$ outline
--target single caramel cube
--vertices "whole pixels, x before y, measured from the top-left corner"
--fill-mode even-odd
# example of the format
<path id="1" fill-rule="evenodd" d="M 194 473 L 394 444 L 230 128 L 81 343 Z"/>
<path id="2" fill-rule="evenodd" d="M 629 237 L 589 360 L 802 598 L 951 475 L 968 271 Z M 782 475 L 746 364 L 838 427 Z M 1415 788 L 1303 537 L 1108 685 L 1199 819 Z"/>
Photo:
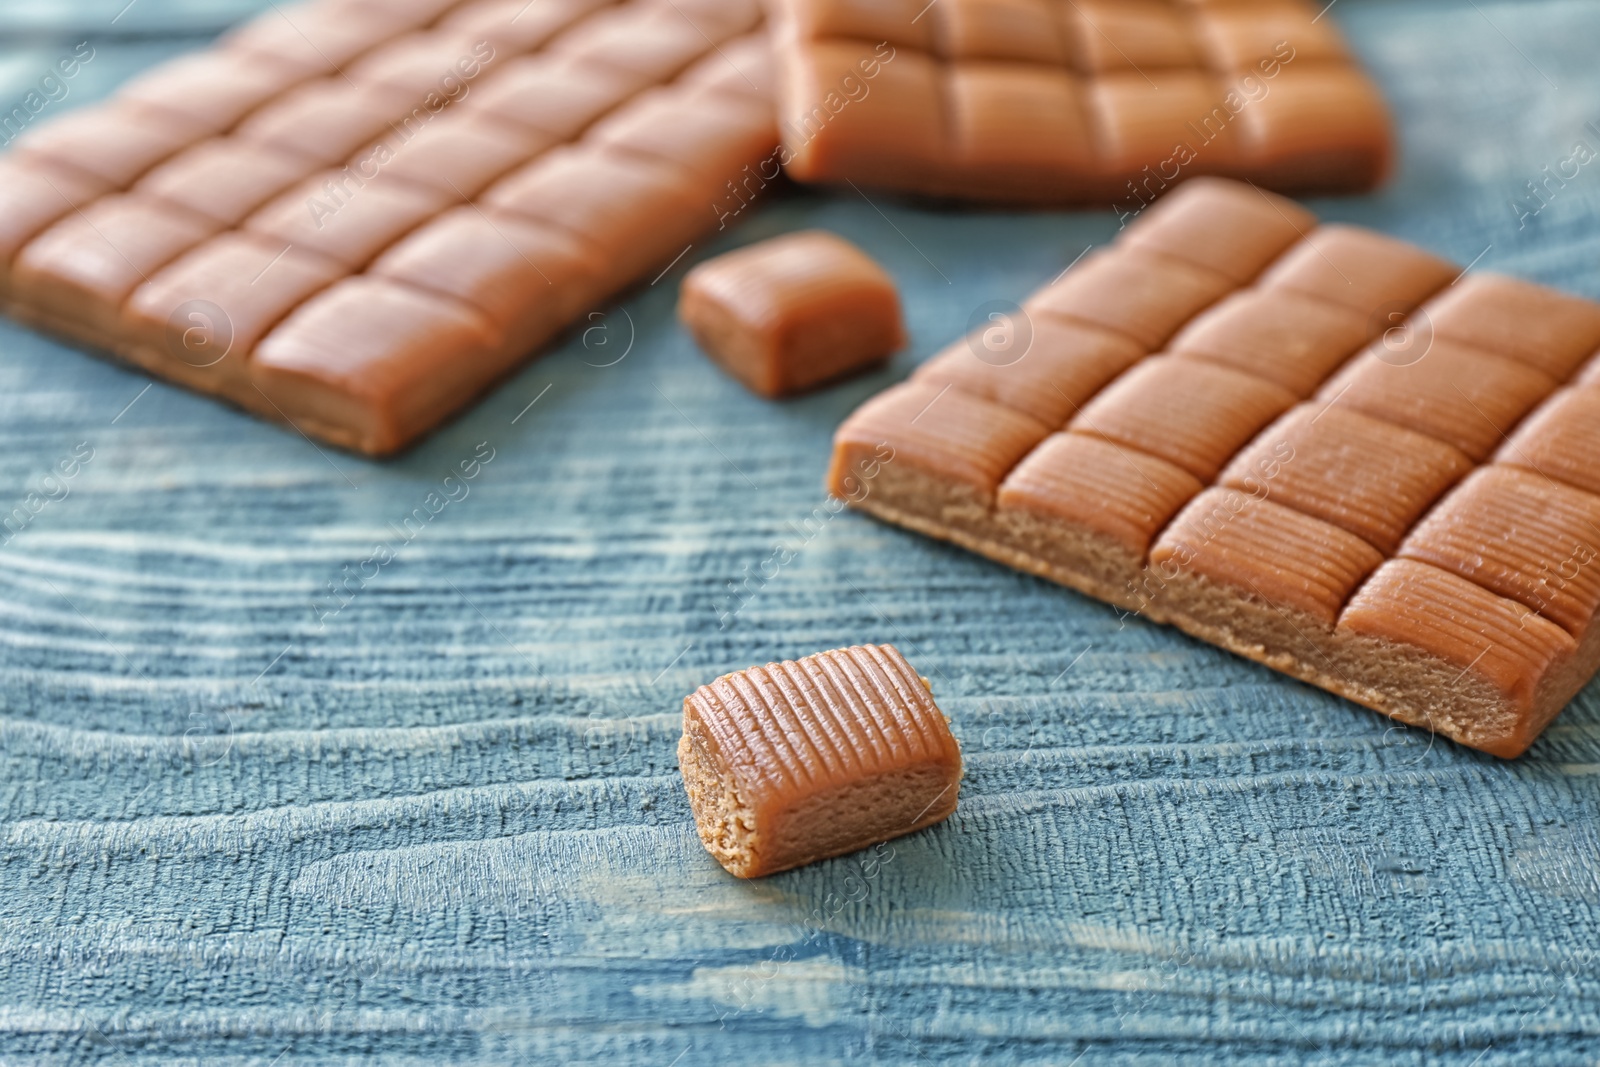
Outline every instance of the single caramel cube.
<path id="1" fill-rule="evenodd" d="M 763 876 L 852 851 L 938 823 L 955 811 L 962 766 L 959 748 L 926 683 L 891 645 L 862 645 L 724 675 L 685 698 L 679 760 L 698 832 L 706 848 L 728 872 L 743 878 Z"/>
<path id="2" fill-rule="evenodd" d="M 905 341 L 898 295 L 890 276 L 855 246 L 822 231 L 807 231 L 771 239 L 712 259 L 692 269 L 682 284 L 678 316 L 706 353 L 754 392 L 770 397 L 791 395 L 884 360 Z"/>

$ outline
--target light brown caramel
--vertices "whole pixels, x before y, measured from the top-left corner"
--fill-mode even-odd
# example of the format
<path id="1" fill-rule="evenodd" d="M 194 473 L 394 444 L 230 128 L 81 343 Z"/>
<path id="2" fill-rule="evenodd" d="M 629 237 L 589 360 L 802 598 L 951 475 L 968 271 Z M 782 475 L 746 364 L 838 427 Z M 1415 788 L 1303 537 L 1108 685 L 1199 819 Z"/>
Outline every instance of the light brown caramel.
<path id="1" fill-rule="evenodd" d="M 960 750 L 926 683 L 892 646 L 866 644 L 726 674 L 686 697 L 679 760 L 699 835 L 708 852 L 730 873 L 741 878 L 760 877 L 850 852 L 939 823 L 955 811 L 962 768 Z"/>
<path id="2" fill-rule="evenodd" d="M 0 165 L 0 299 L 12 315 L 345 447 L 388 452 L 404 447 L 476 397 L 559 331 L 632 283 L 652 277 L 740 215 L 777 175 L 770 52 L 755 0 L 331 0 L 312 0 L 287 15 L 274 8 L 204 51 L 139 76 L 109 101 L 32 128 Z M 417 325 L 433 348 L 381 329 L 387 348 L 334 352 L 342 337 L 324 313 L 298 315 L 334 292 L 357 324 L 380 312 L 394 291 L 415 292 L 472 320 L 475 326 L 440 331 L 436 317 Z M 206 304 L 189 338 L 233 338 L 225 359 L 210 365 L 211 339 L 195 351 L 166 339 L 167 318 L 182 304 Z M 313 351 L 329 362 L 319 370 L 295 360 Z"/>
<path id="3" fill-rule="evenodd" d="M 1247 187 L 1193 182 L 1126 230 L 1100 262 L 1182 263 L 1229 283 L 1209 305 L 1181 272 L 1066 284 L 1086 262 L 1026 300 L 1031 320 L 1074 324 L 1050 333 L 1043 355 L 964 338 L 849 417 L 836 436 L 830 491 L 866 512 L 1068 586 L 1464 744 L 1508 758 L 1522 753 L 1600 666 L 1600 474 L 1600 357 L 1573 371 L 1597 305 L 1521 283 L 1456 281 L 1457 267 L 1388 237 L 1347 227 L 1323 227 Z M 1171 329 L 1170 351 L 1138 357 L 1115 379 L 1107 368 Z M 1133 349 L 1106 346 L 1113 322 Z M 1523 336 L 1520 313 L 1549 315 Z M 1450 336 L 1437 335 L 1427 320 L 1437 310 Z M 1547 371 L 1573 375 L 1565 391 Z M 1454 335 L 1477 322 L 1470 344 Z"/>
<path id="4" fill-rule="evenodd" d="M 680 291 L 679 318 L 709 356 L 753 392 L 773 398 L 796 394 L 885 360 L 906 341 L 898 294 L 891 276 L 859 249 L 833 234 L 813 230 L 768 239 L 697 265 L 685 278 Z"/>
<path id="5" fill-rule="evenodd" d="M 1101 201 L 1131 216 L 1175 182 L 1205 174 L 1238 177 L 1288 191 L 1364 190 L 1382 180 L 1390 167 L 1391 122 L 1376 87 L 1354 64 L 1331 21 L 1297 0 L 1258 0 L 1245 6 L 1165 0 L 943 0 L 932 6 L 907 0 L 773 0 L 774 41 L 779 65 L 779 110 L 790 174 L 803 181 L 871 183 L 908 192 L 981 200 L 1056 204 Z"/>

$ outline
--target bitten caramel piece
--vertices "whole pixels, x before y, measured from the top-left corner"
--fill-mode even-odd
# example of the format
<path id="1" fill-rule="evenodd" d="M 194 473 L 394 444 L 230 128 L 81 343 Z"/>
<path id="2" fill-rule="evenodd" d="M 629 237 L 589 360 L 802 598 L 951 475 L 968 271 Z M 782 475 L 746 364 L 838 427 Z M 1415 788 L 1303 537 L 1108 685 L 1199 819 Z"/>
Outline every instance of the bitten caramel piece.
<path id="1" fill-rule="evenodd" d="M 898 294 L 889 275 L 855 246 L 824 231 L 807 231 L 774 238 L 714 258 L 690 270 L 681 287 L 679 318 L 708 355 L 752 391 L 773 398 L 795 394 L 884 360 L 905 342 Z"/>
<path id="2" fill-rule="evenodd" d="M 958 746 L 926 683 L 892 646 L 865 644 L 724 675 L 685 698 L 679 760 L 699 836 L 706 848 L 729 873 L 742 878 L 760 877 L 852 851 L 938 823 L 955 811 L 962 765 Z"/>

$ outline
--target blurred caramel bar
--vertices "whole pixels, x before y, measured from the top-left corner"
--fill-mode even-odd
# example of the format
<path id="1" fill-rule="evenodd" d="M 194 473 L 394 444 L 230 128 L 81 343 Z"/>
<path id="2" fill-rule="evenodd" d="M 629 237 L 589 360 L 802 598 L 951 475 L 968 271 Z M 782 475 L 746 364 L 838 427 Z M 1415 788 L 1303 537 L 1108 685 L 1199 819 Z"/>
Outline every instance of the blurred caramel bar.
<path id="1" fill-rule="evenodd" d="M 959 748 L 926 683 L 892 645 L 862 645 L 726 674 L 685 698 L 679 761 L 700 837 L 706 848 L 728 872 L 743 878 L 763 876 L 852 851 L 935 824 L 955 811 L 962 768 Z"/>
<path id="2" fill-rule="evenodd" d="M 1048 204 L 1109 201 L 1125 214 L 1138 210 L 1174 181 L 1199 175 L 1242 177 L 1283 192 L 1352 191 L 1376 186 L 1390 168 L 1392 131 L 1388 112 L 1374 84 L 1355 63 L 1333 22 L 1310 0 L 790 0 L 770 0 L 770 15 L 779 69 L 778 98 L 785 166 L 797 180 L 864 184 L 934 196 Z"/>
<path id="3" fill-rule="evenodd" d="M 703 350 L 752 391 L 773 398 L 796 394 L 887 359 L 905 340 L 899 297 L 892 279 L 879 265 L 850 243 L 826 231 L 804 231 L 769 239 L 711 259 L 689 271 L 681 287 L 679 316 Z"/>
<path id="4" fill-rule="evenodd" d="M 1243 184 L 1203 178 L 1185 185 L 1024 303 L 1016 332 L 1032 338 L 1026 350 L 996 360 L 977 335 L 959 341 L 850 416 L 837 434 L 829 489 L 864 510 L 1163 622 L 1397 718 L 1502 757 L 1519 756 L 1600 666 L 1600 305 L 1508 277 L 1472 274 L 1397 239 L 1344 225 L 1322 225 L 1298 204 Z M 869 493 L 850 491 L 852 467 L 885 454 Z"/>
<path id="5" fill-rule="evenodd" d="M 749 176 L 776 147 L 767 46 L 755 0 L 321 0 L 272 8 L 206 52 L 185 56 L 136 79 L 109 101 L 28 131 L 0 161 L 0 304 L 13 316 L 344 447 L 381 455 L 400 449 L 471 401 L 584 311 L 677 258 L 749 197 Z"/>

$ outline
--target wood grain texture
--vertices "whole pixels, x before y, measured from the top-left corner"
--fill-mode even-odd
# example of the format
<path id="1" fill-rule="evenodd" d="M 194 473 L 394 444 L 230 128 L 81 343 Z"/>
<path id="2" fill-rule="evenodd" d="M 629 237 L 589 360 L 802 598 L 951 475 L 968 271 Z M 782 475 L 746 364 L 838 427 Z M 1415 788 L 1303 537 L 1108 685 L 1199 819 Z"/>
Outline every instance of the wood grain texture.
<path id="1" fill-rule="evenodd" d="M 1592 687 L 1514 764 L 1462 750 L 1061 589 L 825 505 L 821 485 L 832 430 L 847 412 L 960 334 L 984 301 L 1021 298 L 1114 231 L 1112 214 L 947 214 L 849 195 L 797 194 L 760 210 L 597 319 L 417 450 L 391 464 L 367 464 L 5 324 L 0 326 L 0 517 L 22 504 L 81 442 L 94 453 L 0 550 L 0 1063 L 129 1065 L 923 1063 L 1581 1064 L 1600 1060 L 1600 690 Z M 1600 15 L 1591 3 L 1343 2 L 1331 9 L 1396 106 L 1405 153 L 1396 183 L 1371 198 L 1314 202 L 1319 215 L 1387 230 L 1449 257 L 1600 297 L 1600 163 L 1586 165 L 1534 215 L 1509 203 L 1595 135 Z M 682 695 L 724 671 L 862 641 L 895 643 L 928 679 L 963 744 L 968 770 L 955 816 L 918 836 L 749 885 L 726 876 L 697 843 L 674 759 Z M 697 353 L 671 317 L 677 278 L 709 254 L 804 225 L 833 228 L 885 264 L 901 284 L 913 346 L 882 373 L 779 407 L 750 398 Z M 0 18 L 49 22 L 64 42 L 95 33 L 97 93 L 184 43 L 113 35 L 134 16 L 205 19 L 202 4 L 142 0 L 113 28 L 114 4 L 20 3 Z M 0 87 L 17 98 L 55 56 L 56 38 L 29 37 L 6 51 Z M 442 479 L 478 458 L 464 498 Z"/>

